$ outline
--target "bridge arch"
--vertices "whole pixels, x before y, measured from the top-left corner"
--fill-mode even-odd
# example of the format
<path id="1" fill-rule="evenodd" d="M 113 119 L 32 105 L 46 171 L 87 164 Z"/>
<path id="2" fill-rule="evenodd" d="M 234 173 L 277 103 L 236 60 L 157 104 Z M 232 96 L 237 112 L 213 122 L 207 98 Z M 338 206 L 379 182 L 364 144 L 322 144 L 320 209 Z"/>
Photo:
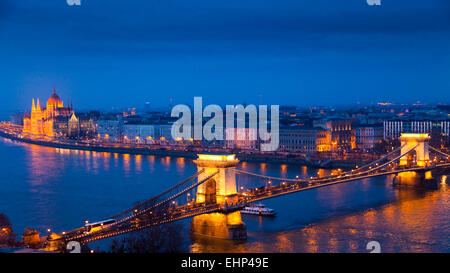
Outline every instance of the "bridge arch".
<path id="1" fill-rule="evenodd" d="M 205 203 L 209 204 L 213 203 L 217 203 L 221 205 L 225 204 L 226 200 L 230 201 L 229 196 L 237 193 L 235 173 L 234 170 L 239 161 L 234 154 L 224 155 L 199 154 L 198 159 L 194 160 L 199 170 L 204 170 L 198 177 L 199 181 L 212 175 L 217 172 L 218 173 L 204 183 L 198 186 L 197 190 L 196 199 L 196 203 Z M 211 199 L 215 197 L 215 201 Z"/>
<path id="2" fill-rule="evenodd" d="M 415 161 L 416 159 L 416 165 L 422 167 L 428 165 L 430 160 L 429 157 L 429 142 L 430 138 L 429 134 L 425 133 L 402 133 L 400 137 L 401 145 L 401 154 L 404 154 L 400 159 L 400 165 L 411 165 L 412 158 L 414 151 L 416 155 Z"/>

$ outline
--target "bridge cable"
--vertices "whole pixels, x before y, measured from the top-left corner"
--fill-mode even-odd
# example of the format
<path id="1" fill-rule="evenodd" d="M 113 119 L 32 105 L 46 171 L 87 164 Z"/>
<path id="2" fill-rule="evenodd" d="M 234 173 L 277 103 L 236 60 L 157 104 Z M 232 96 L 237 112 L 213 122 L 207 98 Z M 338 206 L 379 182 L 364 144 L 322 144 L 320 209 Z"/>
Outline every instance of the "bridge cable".
<path id="1" fill-rule="evenodd" d="M 442 155 L 447 156 L 445 157 L 450 157 L 450 155 L 447 154 L 443 152 L 439 149 L 435 148 L 431 146 L 428 147 L 430 148 L 434 151 L 441 154 Z"/>
<path id="2" fill-rule="evenodd" d="M 118 218 L 137 209 L 150 203 L 154 202 L 162 196 L 163 196 L 182 186 L 192 180 L 199 176 L 200 174 L 204 172 L 204 168 L 198 172 L 175 185 L 161 193 L 151 198 L 141 202 L 139 202 L 132 207 L 115 215 L 111 217 L 109 217 L 113 219 Z"/>
<path id="3" fill-rule="evenodd" d="M 265 179 L 274 180 L 278 180 L 288 182 L 306 182 L 311 180 L 309 179 L 295 179 L 283 178 L 267 176 L 260 174 L 253 173 L 242 170 L 236 169 L 234 171 L 238 174 L 244 174 L 252 176 L 260 177 Z M 393 154 L 397 152 L 402 148 L 406 145 L 403 146 L 398 148 L 386 155 L 384 157 L 372 162 L 365 165 L 359 168 L 354 170 L 354 171 L 363 169 L 375 164 L 389 157 Z M 344 175 L 348 173 L 351 173 L 351 170 L 347 172 L 341 173 L 341 175 Z"/>
<path id="4" fill-rule="evenodd" d="M 202 180 L 197 182 L 186 188 L 180 192 L 160 202 L 142 210 L 141 210 L 135 214 L 121 219 L 117 221 L 112 225 L 115 225 L 121 223 L 131 218 L 135 218 L 136 216 L 141 215 L 164 204 L 180 196 L 190 190 L 202 184 L 213 177 L 220 172 L 218 171 L 217 171 Z"/>

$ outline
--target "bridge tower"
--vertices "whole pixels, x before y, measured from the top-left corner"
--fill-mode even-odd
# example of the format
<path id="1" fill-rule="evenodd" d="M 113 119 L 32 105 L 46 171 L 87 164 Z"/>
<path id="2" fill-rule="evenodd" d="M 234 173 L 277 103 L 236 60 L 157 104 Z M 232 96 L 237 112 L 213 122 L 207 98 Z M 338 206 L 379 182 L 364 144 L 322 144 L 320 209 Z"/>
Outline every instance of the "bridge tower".
<path id="1" fill-rule="evenodd" d="M 429 134 L 425 133 L 402 133 L 400 138 L 401 144 L 401 154 L 403 155 L 412 149 L 414 150 L 400 158 L 400 165 L 415 165 L 419 167 L 425 167 L 430 163 L 429 156 L 429 142 L 430 138 Z M 435 181 L 430 170 L 425 170 L 423 171 L 417 171 L 403 172 L 396 175 L 394 182 L 394 184 L 399 184 L 419 186 L 423 185 L 427 186 L 431 185 Z M 416 156 L 415 160 L 415 164 L 414 163 L 414 155 Z"/>
<path id="2" fill-rule="evenodd" d="M 234 154 L 221 155 L 203 154 L 199 154 L 198 159 L 194 160 L 199 170 L 204 169 L 198 178 L 199 181 L 203 180 L 217 172 L 218 173 L 197 187 L 196 204 L 218 204 L 222 206 L 231 205 L 236 201 L 237 186 L 236 185 L 236 176 L 234 170 L 239 161 Z M 242 240 L 247 238 L 246 229 L 246 225 L 242 222 L 241 215 L 239 211 L 228 213 L 212 213 L 195 216 L 191 222 L 191 232 L 195 235 L 201 235 L 218 238 L 225 239 Z"/>
<path id="3" fill-rule="evenodd" d="M 415 151 L 416 157 L 416 165 L 422 167 L 426 166 L 429 162 L 429 142 L 430 136 L 426 133 L 402 133 L 400 138 L 402 150 L 401 148 L 401 154 L 404 154 L 410 150 L 414 148 L 413 152 L 405 155 L 400 159 L 400 165 L 407 165 L 413 161 L 413 156 Z"/>

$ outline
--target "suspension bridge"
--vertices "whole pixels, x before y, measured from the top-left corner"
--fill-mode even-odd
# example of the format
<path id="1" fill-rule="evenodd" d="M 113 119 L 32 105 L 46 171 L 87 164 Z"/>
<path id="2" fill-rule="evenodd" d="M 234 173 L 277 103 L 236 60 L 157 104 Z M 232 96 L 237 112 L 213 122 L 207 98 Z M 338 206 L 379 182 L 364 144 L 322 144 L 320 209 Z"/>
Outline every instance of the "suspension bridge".
<path id="1" fill-rule="evenodd" d="M 341 171 L 327 176 L 315 176 L 307 178 L 290 178 L 272 177 L 235 168 L 239 162 L 235 155 L 219 155 L 201 154 L 194 161 L 198 168 L 197 172 L 158 195 L 138 203 L 132 207 L 105 219 L 110 221 L 101 222 L 88 228 L 85 226 L 48 237 L 47 242 L 47 248 L 58 248 L 70 241 L 76 241 L 83 244 L 156 226 L 192 217 L 191 226 L 191 231 L 196 234 L 204 235 L 228 239 L 246 239 L 246 228 L 241 219 L 239 211 L 249 204 L 255 202 L 307 190 L 379 176 L 396 175 L 397 182 L 402 183 L 403 174 L 415 173 L 424 184 L 433 179 L 432 172 L 438 170 L 446 172 L 450 165 L 450 156 L 438 149 L 430 146 L 428 134 L 402 134 L 400 147 L 370 163 L 344 172 Z M 434 158 L 430 158 L 430 153 L 434 153 Z M 207 229 L 212 226 L 216 228 Z"/>

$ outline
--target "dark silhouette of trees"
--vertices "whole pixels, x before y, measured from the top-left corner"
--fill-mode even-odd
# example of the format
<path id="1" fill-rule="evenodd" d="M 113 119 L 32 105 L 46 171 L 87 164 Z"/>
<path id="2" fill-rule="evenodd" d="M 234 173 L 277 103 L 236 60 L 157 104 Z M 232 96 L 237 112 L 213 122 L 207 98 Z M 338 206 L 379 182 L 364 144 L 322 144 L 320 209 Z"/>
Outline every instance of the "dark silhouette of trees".
<path id="1" fill-rule="evenodd" d="M 19 244 L 15 239 L 17 235 L 13 233 L 12 225 L 11 224 L 8 217 L 5 215 L 0 213 L 0 244 L 1 244 L 9 246 L 16 246 Z"/>
<path id="2" fill-rule="evenodd" d="M 159 226 L 154 226 L 141 231 L 135 232 L 121 239 L 114 239 L 111 244 L 110 248 L 110 252 L 115 253 L 157 253 L 164 252 L 173 253 L 180 252 L 182 248 L 181 224 L 175 223 Z"/>

